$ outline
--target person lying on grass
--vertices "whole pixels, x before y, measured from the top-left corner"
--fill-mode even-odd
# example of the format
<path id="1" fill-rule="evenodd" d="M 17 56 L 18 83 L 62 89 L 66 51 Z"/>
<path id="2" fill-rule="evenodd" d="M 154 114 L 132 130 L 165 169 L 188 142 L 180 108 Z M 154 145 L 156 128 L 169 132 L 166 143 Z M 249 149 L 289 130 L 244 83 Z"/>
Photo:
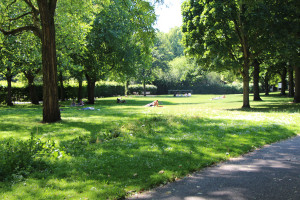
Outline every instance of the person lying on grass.
<path id="1" fill-rule="evenodd" d="M 78 105 L 79 106 L 84 106 L 84 101 L 83 103 L 82 99 L 80 99 Z"/>
<path id="2" fill-rule="evenodd" d="M 217 97 L 210 99 L 213 100 L 217 100 L 226 98 L 225 95 L 221 97 Z"/>
<path id="3" fill-rule="evenodd" d="M 144 106 L 147 107 L 162 107 L 160 106 L 159 105 L 158 100 L 157 100 L 153 101 L 153 102 L 146 105 Z"/>
<path id="4" fill-rule="evenodd" d="M 122 100 L 122 98 L 117 98 L 117 103 L 126 103 L 126 100 Z"/>

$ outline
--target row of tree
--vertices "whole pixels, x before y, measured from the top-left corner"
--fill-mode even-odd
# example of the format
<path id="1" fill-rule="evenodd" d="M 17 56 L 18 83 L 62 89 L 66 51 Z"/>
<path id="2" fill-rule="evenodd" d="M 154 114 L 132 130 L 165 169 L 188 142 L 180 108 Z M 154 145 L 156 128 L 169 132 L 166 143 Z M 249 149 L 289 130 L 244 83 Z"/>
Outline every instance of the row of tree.
<path id="1" fill-rule="evenodd" d="M 300 103 L 300 92 L 299 39 L 299 1 L 295 0 L 278 0 L 274 1 L 264 0 L 205 0 L 187 0 L 182 4 L 183 24 L 183 40 L 185 47 L 185 54 L 195 59 L 202 66 L 216 71 L 231 70 L 240 73 L 243 78 L 243 108 L 250 108 L 249 95 L 250 67 L 253 66 L 254 100 L 260 100 L 258 87 L 260 70 L 263 65 L 265 73 L 263 77 L 267 84 L 271 75 L 278 71 L 282 76 L 284 81 L 288 71 L 289 79 L 290 95 L 294 95 L 294 103 Z M 293 70 L 295 73 L 295 94 L 293 94 L 294 89 L 293 82 Z M 283 88 L 286 88 L 286 83 L 283 81 Z"/>
<path id="2" fill-rule="evenodd" d="M 144 0 L 66 0 L 62 1 L 52 0 L 2 0 L 0 4 L 0 23 L 0 61 L 1 71 L 8 81 L 8 95 L 7 104 L 11 106 L 10 89 L 12 77 L 18 73 L 23 72 L 30 88 L 32 103 L 38 103 L 34 93 L 34 79 L 42 70 L 43 84 L 43 122 L 54 122 L 61 119 L 59 110 L 57 85 L 58 79 L 63 89 L 63 78 L 65 74 L 78 80 L 80 89 L 82 86 L 82 82 L 85 77 L 88 83 L 88 103 L 94 103 L 94 94 L 95 82 L 110 76 L 124 81 L 137 74 L 137 68 L 151 66 L 151 55 L 150 48 L 154 41 L 155 31 L 153 27 L 156 17 L 154 11 L 154 5 L 158 0 L 152 2 Z"/>

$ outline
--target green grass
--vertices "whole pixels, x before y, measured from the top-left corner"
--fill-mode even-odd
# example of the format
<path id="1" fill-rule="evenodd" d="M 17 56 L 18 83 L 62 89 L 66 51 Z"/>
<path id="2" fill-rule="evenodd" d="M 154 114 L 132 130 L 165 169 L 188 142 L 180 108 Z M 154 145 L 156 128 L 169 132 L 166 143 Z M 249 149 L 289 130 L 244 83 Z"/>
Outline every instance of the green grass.
<path id="1" fill-rule="evenodd" d="M 292 99 L 273 94 L 267 97 L 262 96 L 264 101 L 258 102 L 251 102 L 251 109 L 239 109 L 242 105 L 242 95 L 227 95 L 225 99 L 217 100 L 210 100 L 216 95 L 195 95 L 188 97 L 159 96 L 155 97 L 126 97 L 127 104 L 116 104 L 116 98 L 108 98 L 98 99 L 94 106 L 95 110 L 82 110 L 78 107 L 69 107 L 70 102 L 66 102 L 61 113 L 62 121 L 54 124 L 41 124 L 42 106 L 20 105 L 12 107 L 0 107 L 0 138 L 3 140 L 10 137 L 26 140 L 30 138 L 31 133 L 45 141 L 50 140 L 55 141 L 59 149 L 65 152 L 62 157 L 55 159 L 46 157 L 42 158 L 47 164 L 47 168 L 34 171 L 26 175 L 13 174 L 12 177 L 0 183 L 0 195 L 4 199 L 117 199 L 136 192 L 143 191 L 182 177 L 191 172 L 224 160 L 241 155 L 261 146 L 293 136 L 300 133 L 299 120 L 300 122 L 299 104 L 291 104 Z M 157 98 L 163 107 L 151 108 L 143 106 Z"/>

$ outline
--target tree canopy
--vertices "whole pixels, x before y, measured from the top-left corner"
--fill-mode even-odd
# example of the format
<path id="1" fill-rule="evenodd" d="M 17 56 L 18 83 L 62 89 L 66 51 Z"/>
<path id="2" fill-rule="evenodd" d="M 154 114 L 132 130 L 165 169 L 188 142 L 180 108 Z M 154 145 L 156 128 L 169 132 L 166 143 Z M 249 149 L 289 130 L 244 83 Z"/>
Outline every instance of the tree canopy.
<path id="1" fill-rule="evenodd" d="M 286 10 L 280 6 L 284 2 L 280 1 L 274 3 L 267 1 L 249 1 L 245 0 L 239 1 L 228 1 L 216 0 L 212 1 L 200 0 L 186 0 L 182 7 L 183 21 L 183 25 L 182 29 L 184 34 L 185 53 L 189 56 L 196 58 L 198 62 L 214 70 L 226 70 L 230 69 L 240 72 L 243 78 L 243 108 L 250 108 L 249 97 L 249 72 L 251 64 L 256 60 L 266 59 L 267 56 L 275 51 L 288 50 L 285 48 L 279 48 L 278 42 L 283 44 L 279 39 L 282 32 L 277 30 L 282 23 L 288 19 Z M 295 1 L 288 1 L 289 9 L 293 4 L 295 7 Z M 282 19 L 281 13 L 285 13 L 286 16 Z"/>

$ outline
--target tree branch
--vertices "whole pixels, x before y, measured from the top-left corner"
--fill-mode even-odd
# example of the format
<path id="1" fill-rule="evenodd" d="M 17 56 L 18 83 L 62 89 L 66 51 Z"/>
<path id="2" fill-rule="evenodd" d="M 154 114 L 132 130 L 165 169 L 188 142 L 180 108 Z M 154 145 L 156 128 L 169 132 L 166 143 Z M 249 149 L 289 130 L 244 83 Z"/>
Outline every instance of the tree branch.
<path id="1" fill-rule="evenodd" d="M 23 0 L 32 10 L 34 13 L 38 13 L 40 11 L 32 4 L 31 0 Z"/>
<path id="2" fill-rule="evenodd" d="M 26 16 L 26 15 L 33 14 L 33 12 L 27 12 L 29 13 L 24 13 L 24 14 L 20 16 L 15 18 L 9 19 L 9 21 L 14 21 Z"/>
<path id="3" fill-rule="evenodd" d="M 8 7 L 12 6 L 15 2 L 16 4 L 16 0 L 13 1 L 13 2 L 6 7 L 7 10 L 8 8 Z"/>
<path id="4" fill-rule="evenodd" d="M 1 32 L 5 35 L 16 35 L 23 32 L 27 31 L 31 31 L 36 35 L 39 37 L 41 37 L 41 35 L 40 30 L 36 27 L 32 25 L 27 25 L 29 26 L 26 26 L 15 29 L 9 31 L 3 30 L 5 29 L 0 28 L 0 32 Z"/>

